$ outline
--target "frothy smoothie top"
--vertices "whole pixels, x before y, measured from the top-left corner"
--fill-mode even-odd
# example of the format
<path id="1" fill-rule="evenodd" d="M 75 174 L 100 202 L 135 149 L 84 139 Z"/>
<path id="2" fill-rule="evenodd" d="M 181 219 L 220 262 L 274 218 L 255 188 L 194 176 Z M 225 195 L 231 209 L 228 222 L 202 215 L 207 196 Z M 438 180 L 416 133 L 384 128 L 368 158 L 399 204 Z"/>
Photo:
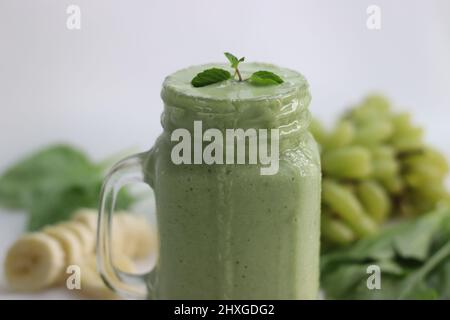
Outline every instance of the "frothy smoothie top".
<path id="1" fill-rule="evenodd" d="M 261 70 L 265 70 L 273 72 L 280 76 L 284 81 L 281 85 L 257 86 L 251 84 L 247 81 L 228 80 L 198 88 L 192 86 L 191 81 L 199 72 L 213 67 L 222 68 L 233 74 L 235 72 L 226 64 L 208 64 L 189 67 L 178 71 L 168 76 L 163 83 L 163 90 L 162 94 L 163 98 L 172 95 L 181 95 L 187 98 L 212 100 L 233 101 L 270 99 L 276 99 L 282 96 L 300 94 L 309 94 L 307 81 L 301 74 L 293 70 L 276 66 L 271 64 L 261 63 L 243 63 L 238 67 L 244 80 L 249 78 L 252 73 Z"/>

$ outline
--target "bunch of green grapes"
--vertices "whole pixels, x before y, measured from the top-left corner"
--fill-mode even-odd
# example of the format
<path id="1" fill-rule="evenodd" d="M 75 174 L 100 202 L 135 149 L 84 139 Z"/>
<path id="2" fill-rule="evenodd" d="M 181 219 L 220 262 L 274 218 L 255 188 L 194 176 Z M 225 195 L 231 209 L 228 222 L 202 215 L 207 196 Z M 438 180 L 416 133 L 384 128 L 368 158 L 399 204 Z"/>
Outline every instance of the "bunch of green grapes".
<path id="1" fill-rule="evenodd" d="M 433 208 L 443 199 L 449 198 L 444 181 L 449 168 L 444 156 L 424 143 L 422 129 L 414 125 L 408 113 L 394 113 L 388 100 L 382 96 L 368 96 L 361 104 L 347 112 L 329 133 L 314 119 L 310 129 L 320 146 L 323 173 L 322 196 L 322 235 L 327 245 L 346 245 L 356 240 L 376 233 L 384 222 L 395 215 L 412 216 L 427 212 Z"/>

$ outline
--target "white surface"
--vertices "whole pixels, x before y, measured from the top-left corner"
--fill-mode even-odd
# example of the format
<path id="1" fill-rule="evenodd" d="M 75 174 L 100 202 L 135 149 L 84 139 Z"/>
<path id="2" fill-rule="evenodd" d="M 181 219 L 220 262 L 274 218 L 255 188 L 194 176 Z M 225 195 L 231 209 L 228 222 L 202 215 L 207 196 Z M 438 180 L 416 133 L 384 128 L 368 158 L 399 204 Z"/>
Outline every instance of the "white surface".
<path id="1" fill-rule="evenodd" d="M 346 106 L 357 101 L 368 92 L 375 90 L 388 94 L 399 108 L 413 112 L 415 120 L 427 129 L 427 139 L 450 156 L 450 58 L 450 2 L 445 0 L 376 0 L 309 0 L 232 0 L 222 1 L 200 0 L 132 0 L 0 0 L 0 172 L 19 157 L 39 146 L 58 141 L 66 141 L 80 145 L 98 159 L 134 145 L 143 150 L 150 147 L 159 133 L 162 104 L 159 97 L 160 85 L 165 75 L 188 65 L 213 61 L 224 61 L 223 50 L 246 56 L 248 60 L 272 62 L 301 71 L 309 80 L 313 97 L 311 108 L 314 115 L 328 122 Z M 0 212 L 0 262 L 9 245 L 21 231 L 24 216 Z M 371 4 L 378 4 L 382 11 L 382 30 L 370 32 L 366 27 L 366 8 Z M 69 4 L 80 5 L 82 16 L 80 32 L 66 30 L 66 9 Z M 66 297 L 59 292 L 49 292 L 42 296 L 25 296 L 39 298 Z M 6 293 L 0 284 L 0 298 L 20 297 Z"/>

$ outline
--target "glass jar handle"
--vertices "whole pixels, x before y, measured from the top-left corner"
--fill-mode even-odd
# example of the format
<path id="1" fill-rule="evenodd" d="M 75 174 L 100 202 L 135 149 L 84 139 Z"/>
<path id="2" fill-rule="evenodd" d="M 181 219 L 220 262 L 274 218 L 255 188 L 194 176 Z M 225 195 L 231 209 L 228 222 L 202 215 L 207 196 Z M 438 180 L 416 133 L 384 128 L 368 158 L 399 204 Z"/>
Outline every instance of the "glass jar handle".
<path id="1" fill-rule="evenodd" d="M 106 285 L 120 296 L 125 298 L 138 299 L 146 299 L 149 295 L 149 289 L 146 282 L 148 278 L 153 276 L 154 270 L 143 274 L 133 274 L 122 271 L 114 266 L 112 257 L 111 244 L 112 217 L 115 207 L 116 198 L 119 191 L 123 186 L 132 183 L 145 183 L 143 161 L 148 155 L 146 152 L 128 157 L 115 164 L 106 177 L 100 195 L 100 204 L 98 220 L 97 241 L 97 262 L 98 270 L 102 278 Z"/>

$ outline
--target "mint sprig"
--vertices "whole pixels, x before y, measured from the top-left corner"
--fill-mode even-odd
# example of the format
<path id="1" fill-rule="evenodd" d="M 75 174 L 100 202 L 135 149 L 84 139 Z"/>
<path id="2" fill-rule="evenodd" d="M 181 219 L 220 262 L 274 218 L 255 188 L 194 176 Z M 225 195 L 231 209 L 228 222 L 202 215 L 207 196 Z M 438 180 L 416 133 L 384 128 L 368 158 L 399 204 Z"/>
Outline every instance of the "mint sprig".
<path id="1" fill-rule="evenodd" d="M 278 85 L 284 82 L 282 78 L 274 73 L 269 71 L 261 70 L 254 73 L 249 78 L 244 80 L 238 68 L 239 64 L 245 60 L 245 57 L 238 58 L 234 55 L 228 52 L 223 53 L 229 61 L 231 65 L 235 72 L 233 76 L 226 70 L 219 68 L 213 68 L 207 69 L 199 73 L 191 80 L 191 84 L 195 87 L 202 87 L 221 82 L 233 78 L 233 80 L 237 74 L 239 82 L 246 81 L 253 85 L 258 86 Z"/>
<path id="2" fill-rule="evenodd" d="M 224 54 L 227 58 L 231 64 L 231 66 L 235 71 L 235 75 L 238 75 L 239 81 L 243 81 L 242 78 L 241 74 L 238 68 L 239 63 L 244 61 L 246 57 L 242 57 L 239 59 L 235 56 L 232 54 L 228 52 L 225 52 Z"/>

